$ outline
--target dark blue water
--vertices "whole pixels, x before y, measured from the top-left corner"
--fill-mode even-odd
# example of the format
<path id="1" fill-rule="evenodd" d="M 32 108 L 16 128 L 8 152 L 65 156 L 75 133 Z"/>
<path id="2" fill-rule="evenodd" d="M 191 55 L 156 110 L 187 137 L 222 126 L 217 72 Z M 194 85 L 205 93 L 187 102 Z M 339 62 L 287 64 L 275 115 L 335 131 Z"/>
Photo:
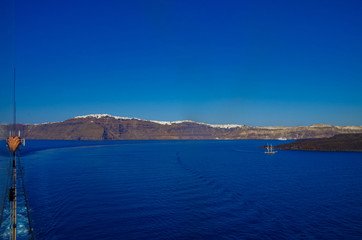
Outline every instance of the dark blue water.
<path id="1" fill-rule="evenodd" d="M 269 143 L 276 145 L 278 141 L 245 141 L 147 141 L 97 142 L 33 141 L 28 141 L 27 146 L 28 150 L 23 153 L 22 161 L 25 169 L 25 178 L 35 233 L 37 239 L 192 239 L 362 239 L 362 153 L 281 151 L 272 156 L 264 154 L 264 150 L 257 147 Z"/>

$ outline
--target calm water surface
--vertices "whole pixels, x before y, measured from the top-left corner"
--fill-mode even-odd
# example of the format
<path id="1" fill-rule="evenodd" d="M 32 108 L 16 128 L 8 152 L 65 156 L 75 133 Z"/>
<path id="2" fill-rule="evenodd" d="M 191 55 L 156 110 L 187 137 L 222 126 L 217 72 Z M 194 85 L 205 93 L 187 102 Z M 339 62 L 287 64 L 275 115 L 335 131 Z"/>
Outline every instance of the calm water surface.
<path id="1" fill-rule="evenodd" d="M 96 142 L 28 141 L 27 151 L 23 153 L 22 161 L 25 169 L 25 179 L 31 210 L 36 239 L 193 239 L 362 239 L 362 153 L 345 153 L 286 151 L 280 151 L 273 156 L 266 155 L 258 147 L 267 143 L 278 144 L 278 141 L 242 140 L 240 141 L 129 141 L 100 143 Z"/>

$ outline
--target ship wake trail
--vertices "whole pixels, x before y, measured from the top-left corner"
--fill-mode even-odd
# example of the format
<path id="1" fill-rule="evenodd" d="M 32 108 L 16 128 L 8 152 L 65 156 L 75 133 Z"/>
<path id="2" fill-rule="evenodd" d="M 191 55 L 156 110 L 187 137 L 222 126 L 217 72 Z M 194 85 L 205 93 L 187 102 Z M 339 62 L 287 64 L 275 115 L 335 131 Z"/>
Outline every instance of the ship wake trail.
<path id="1" fill-rule="evenodd" d="M 20 240 L 24 239 L 29 239 L 29 224 L 28 219 L 26 215 L 26 211 L 27 211 L 25 206 L 23 202 L 18 202 L 19 206 L 18 208 L 17 219 L 17 239 L 21 239 Z M 10 232 L 10 228 L 11 216 L 7 206 L 7 208 L 8 209 L 4 210 L 2 225 L 1 228 L 1 232 L 0 236 L 4 239 L 8 239 L 10 235 L 9 232 Z"/>
<path id="2" fill-rule="evenodd" d="M 34 239 L 33 232 L 32 223 L 30 217 L 30 211 L 27 198 L 23 176 L 24 176 L 23 168 L 21 165 L 20 157 L 18 155 L 17 160 L 17 165 L 16 176 L 17 188 L 16 199 L 17 203 L 16 222 L 16 238 L 20 240 L 24 239 Z M 11 176 L 13 174 L 11 164 L 12 159 L 10 157 L 10 162 L 8 170 L 8 177 L 6 189 L 3 202 L 4 202 L 4 208 L 1 221 L 0 236 L 4 239 L 8 239 L 11 235 L 11 231 L 13 223 L 14 215 L 13 217 L 12 207 L 13 203 L 7 199 L 11 194 L 9 189 L 13 186 L 13 182 Z"/>
<path id="3" fill-rule="evenodd" d="M 188 166 L 182 161 L 179 153 L 177 153 L 177 161 L 180 166 L 185 170 L 191 174 L 194 178 L 198 180 L 197 182 L 201 184 L 207 185 L 210 189 L 211 187 L 215 193 L 222 194 L 223 196 L 227 196 L 230 201 L 237 201 L 237 203 L 241 205 L 245 205 L 248 203 L 247 202 L 242 194 L 230 191 L 221 184 L 204 176 L 203 174 L 198 171 Z"/>
<path id="4" fill-rule="evenodd" d="M 257 225 L 263 222 L 263 219 L 272 217 L 270 211 L 261 206 L 256 202 L 248 198 L 248 196 L 238 192 L 230 190 L 222 184 L 210 177 L 206 176 L 199 171 L 187 165 L 181 158 L 179 151 L 176 155 L 178 164 L 191 175 L 194 180 L 196 191 L 200 189 L 210 189 L 202 201 L 203 201 L 203 206 L 211 206 L 214 211 L 218 211 L 218 215 L 222 216 L 228 211 L 227 220 L 230 224 L 230 231 L 237 229 L 244 225 L 244 226 Z M 246 235 L 251 234 L 250 237 L 255 237 L 254 235 L 249 232 L 245 232 Z"/>

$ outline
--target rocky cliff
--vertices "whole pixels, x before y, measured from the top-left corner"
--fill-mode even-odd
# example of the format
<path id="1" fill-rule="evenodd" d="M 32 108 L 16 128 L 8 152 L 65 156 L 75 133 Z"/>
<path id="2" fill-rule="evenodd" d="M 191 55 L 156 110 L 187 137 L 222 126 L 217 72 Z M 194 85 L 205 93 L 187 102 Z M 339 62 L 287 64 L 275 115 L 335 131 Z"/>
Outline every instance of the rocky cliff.
<path id="1" fill-rule="evenodd" d="M 338 135 L 328 138 L 316 139 L 302 140 L 298 140 L 294 142 L 281 145 L 274 147 L 277 149 L 298 150 L 321 151 L 362 151 L 362 134 L 342 134 Z"/>
<path id="2" fill-rule="evenodd" d="M 115 117 L 103 114 L 76 117 L 62 122 L 39 124 L 17 124 L 17 128 L 26 139 L 47 139 L 70 140 L 137 140 L 160 139 L 277 139 L 282 137 L 290 139 L 324 138 L 333 136 L 338 134 L 357 133 L 362 133 L 362 126 L 337 126 L 317 124 L 317 125 L 294 127 L 251 127 L 243 125 L 214 125 L 189 121 L 166 122 L 152 121 L 133 118 Z M 8 135 L 10 125 L 0 125 L 0 137 L 4 140 Z"/>

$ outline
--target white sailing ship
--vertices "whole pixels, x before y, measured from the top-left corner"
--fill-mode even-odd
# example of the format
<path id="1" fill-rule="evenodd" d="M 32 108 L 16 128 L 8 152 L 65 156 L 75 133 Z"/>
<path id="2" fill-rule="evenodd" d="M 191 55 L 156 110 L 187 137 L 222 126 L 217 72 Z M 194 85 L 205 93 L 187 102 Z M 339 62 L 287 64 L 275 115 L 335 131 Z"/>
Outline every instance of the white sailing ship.
<path id="1" fill-rule="evenodd" d="M 274 154 L 277 152 L 273 150 L 273 146 L 271 145 L 269 146 L 268 144 L 266 148 L 268 150 L 264 152 L 266 153 L 264 154 Z"/>

